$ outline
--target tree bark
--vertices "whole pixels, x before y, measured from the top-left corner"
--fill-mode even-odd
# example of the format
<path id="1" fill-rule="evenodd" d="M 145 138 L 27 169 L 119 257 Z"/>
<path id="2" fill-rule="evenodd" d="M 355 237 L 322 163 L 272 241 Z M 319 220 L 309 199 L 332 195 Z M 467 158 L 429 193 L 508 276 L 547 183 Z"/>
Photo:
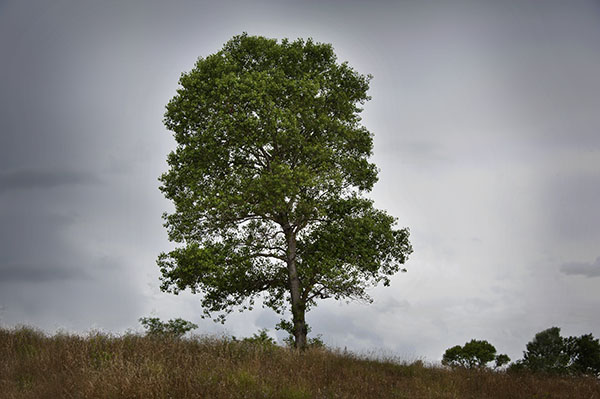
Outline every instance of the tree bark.
<path id="1" fill-rule="evenodd" d="M 307 327 L 305 319 L 305 315 L 306 305 L 301 296 L 301 287 L 296 265 L 296 235 L 290 230 L 286 229 L 285 233 L 287 242 L 287 264 L 289 280 L 289 286 L 291 297 L 291 306 L 293 326 L 293 330 L 295 341 L 295 349 L 305 350 L 307 346 Z"/>

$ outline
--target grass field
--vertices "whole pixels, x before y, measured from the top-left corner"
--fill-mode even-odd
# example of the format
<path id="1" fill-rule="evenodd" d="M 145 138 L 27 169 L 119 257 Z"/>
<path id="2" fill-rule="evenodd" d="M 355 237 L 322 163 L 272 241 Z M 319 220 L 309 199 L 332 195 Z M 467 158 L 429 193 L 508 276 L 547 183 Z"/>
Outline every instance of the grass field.
<path id="1" fill-rule="evenodd" d="M 0 398 L 279 398 L 283 399 L 336 398 L 503 398 L 561 399 L 572 398 L 600 399 L 600 381 L 590 378 L 562 378 L 521 374 L 515 375 L 485 371 L 452 370 L 426 365 L 418 361 L 410 364 L 389 360 L 374 360 L 327 349 L 313 349 L 300 353 L 283 347 L 253 344 L 221 338 L 201 337 L 180 340 L 151 338 L 138 335 L 111 336 L 94 332 L 85 337 L 61 334 L 50 337 L 32 329 L 22 328 L 13 330 L 0 329 Z"/>

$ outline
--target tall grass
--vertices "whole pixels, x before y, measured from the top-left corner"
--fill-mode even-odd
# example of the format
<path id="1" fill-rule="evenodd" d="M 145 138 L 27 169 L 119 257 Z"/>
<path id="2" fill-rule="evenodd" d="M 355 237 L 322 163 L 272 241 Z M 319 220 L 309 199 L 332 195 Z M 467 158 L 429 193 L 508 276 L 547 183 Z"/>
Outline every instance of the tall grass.
<path id="1" fill-rule="evenodd" d="M 93 333 L 85 337 L 61 334 L 50 337 L 27 327 L 14 330 L 0 329 L 0 398 L 279 398 L 283 399 L 334 398 L 535 398 L 600 398 L 600 385 L 597 380 L 586 378 L 563 378 L 536 376 L 527 374 L 511 375 L 486 371 L 451 370 L 425 365 L 418 361 L 411 364 L 402 364 L 392 361 L 366 359 L 355 355 L 324 349 L 314 349 L 301 353 L 285 348 L 211 337 L 198 337 L 191 339 L 159 339 L 134 335 L 115 336 Z"/>

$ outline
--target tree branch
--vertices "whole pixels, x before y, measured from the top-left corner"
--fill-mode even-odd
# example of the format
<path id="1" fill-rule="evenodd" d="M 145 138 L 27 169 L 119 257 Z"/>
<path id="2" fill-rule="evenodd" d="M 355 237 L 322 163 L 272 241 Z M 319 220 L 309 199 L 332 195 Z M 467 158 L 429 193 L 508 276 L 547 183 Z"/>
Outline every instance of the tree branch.
<path id="1" fill-rule="evenodd" d="M 326 287 L 325 286 L 321 286 L 320 288 L 315 291 L 314 291 L 312 295 L 307 296 L 306 300 L 309 301 L 315 299 L 315 298 L 324 299 L 330 298 L 330 294 L 326 294 L 322 293 L 326 290 Z"/>
<path id="2" fill-rule="evenodd" d="M 286 261 L 286 257 L 284 256 L 279 255 L 270 253 L 265 253 L 258 252 L 247 256 L 250 258 L 262 257 L 271 258 L 272 258 L 284 261 Z"/>

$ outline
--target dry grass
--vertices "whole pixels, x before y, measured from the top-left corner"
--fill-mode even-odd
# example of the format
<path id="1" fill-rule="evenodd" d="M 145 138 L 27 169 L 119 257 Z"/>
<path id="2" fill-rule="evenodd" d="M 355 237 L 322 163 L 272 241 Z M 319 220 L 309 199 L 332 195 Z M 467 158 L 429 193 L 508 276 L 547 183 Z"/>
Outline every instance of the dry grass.
<path id="1" fill-rule="evenodd" d="M 452 371 L 441 368 L 424 366 L 421 362 L 403 365 L 393 361 L 369 360 L 352 355 L 323 349 L 299 353 L 285 348 L 264 346 L 207 337 L 184 340 L 160 340 L 134 335 L 115 337 L 91 333 L 87 338 L 60 334 L 50 338 L 32 329 L 23 328 L 15 330 L 0 329 L 0 398 L 283 398 L 297 399 L 310 398 L 503 398 L 534 398 L 538 399 L 565 398 L 600 399 L 600 382 L 587 378 L 561 378 L 462 370 Z"/>

